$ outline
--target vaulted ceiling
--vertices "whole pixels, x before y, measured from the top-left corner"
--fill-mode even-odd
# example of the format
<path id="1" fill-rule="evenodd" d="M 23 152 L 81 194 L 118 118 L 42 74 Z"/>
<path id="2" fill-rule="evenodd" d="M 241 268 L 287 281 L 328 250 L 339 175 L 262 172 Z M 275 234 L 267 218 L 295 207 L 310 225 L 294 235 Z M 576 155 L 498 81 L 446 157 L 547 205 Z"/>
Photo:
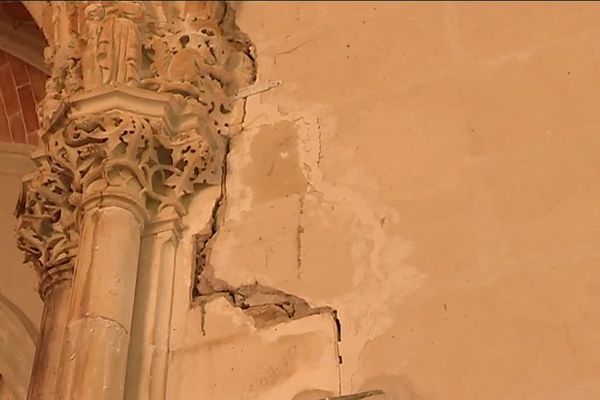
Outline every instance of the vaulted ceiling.
<path id="1" fill-rule="evenodd" d="M 0 2 L 0 141 L 7 142 L 30 144 L 37 144 L 37 131 L 39 127 L 36 112 L 37 106 L 44 96 L 44 86 L 48 74 L 42 70 L 47 70 L 43 64 L 42 52 L 45 45 L 44 37 L 26 8 L 19 2 Z"/>

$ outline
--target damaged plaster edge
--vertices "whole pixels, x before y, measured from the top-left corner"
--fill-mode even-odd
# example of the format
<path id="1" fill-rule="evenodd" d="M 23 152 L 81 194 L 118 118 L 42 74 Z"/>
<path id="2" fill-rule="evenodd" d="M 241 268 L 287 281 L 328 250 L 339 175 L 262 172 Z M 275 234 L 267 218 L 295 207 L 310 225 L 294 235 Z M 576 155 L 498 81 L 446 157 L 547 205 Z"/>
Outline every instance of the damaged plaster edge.
<path id="1" fill-rule="evenodd" d="M 212 249 L 225 222 L 224 220 L 229 211 L 227 200 L 227 186 L 230 178 L 226 172 L 230 161 L 229 156 L 232 152 L 232 140 L 246 132 L 257 128 L 246 125 L 248 103 L 242 99 L 244 107 L 242 125 L 243 129 L 237 134 L 228 139 L 224 170 L 220 196 L 213 206 L 209 232 L 201 231 L 194 237 L 196 266 L 192 283 L 192 296 L 190 307 L 199 309 L 200 315 L 200 328 L 203 336 L 207 336 L 206 325 L 207 305 L 218 299 L 223 299 L 250 318 L 255 329 L 261 330 L 314 315 L 329 315 L 334 323 L 337 342 L 341 341 L 341 324 L 336 310 L 329 306 L 318 306 L 301 297 L 264 285 L 255 279 L 253 283 L 237 286 L 215 276 L 211 260 Z M 321 136 L 320 131 L 317 140 L 318 153 L 315 160 L 302 158 L 303 172 L 309 183 L 308 194 L 317 191 L 312 183 L 311 164 L 318 169 L 321 156 L 320 140 Z M 304 113 L 281 116 L 283 120 L 298 124 L 309 130 L 315 127 L 320 130 L 320 121 Z M 297 235 L 297 249 L 298 275 L 301 275 L 302 236 L 303 232 L 302 220 L 304 195 L 300 199 L 300 205 Z M 304 136 L 311 134 L 303 131 L 299 145 L 301 154 L 309 152 Z M 338 350 L 339 364 L 342 360 Z"/>
<path id="2" fill-rule="evenodd" d="M 262 82 L 258 82 L 254 84 L 241 89 L 234 95 L 234 99 L 244 99 L 251 96 L 262 93 L 282 85 L 284 81 L 278 80 L 269 80 Z"/>
<path id="3" fill-rule="evenodd" d="M 212 245 L 217 238 L 219 229 L 224 219 L 223 215 L 226 211 L 228 162 L 231 149 L 231 140 L 242 133 L 246 117 L 246 97 L 250 95 L 238 95 L 246 89 L 254 87 L 257 79 L 257 63 L 254 45 L 246 34 L 240 30 L 235 21 L 237 10 L 228 3 L 224 3 L 227 5 L 224 20 L 228 20 L 227 28 L 228 28 L 227 36 L 238 37 L 247 44 L 247 55 L 252 61 L 249 73 L 251 77 L 248 86 L 239 90 L 232 98 L 235 107 L 240 111 L 232 114 L 236 116 L 235 121 L 230 121 L 230 133 L 223 136 L 224 142 L 224 149 L 221 166 L 221 174 L 220 191 L 213 205 L 209 219 L 204 227 L 192 235 L 194 244 L 195 265 L 192 269 L 192 277 L 190 291 L 190 304 L 194 306 L 194 299 L 200 295 L 197 288 L 200 277 L 205 267 Z"/>
<path id="4" fill-rule="evenodd" d="M 170 347 L 169 352 L 173 354 L 177 353 L 182 354 L 197 350 L 201 351 L 209 346 L 215 345 L 219 346 L 229 343 L 243 343 L 247 340 L 256 341 L 266 345 L 278 342 L 283 338 L 310 336 L 316 334 L 322 339 L 327 338 L 327 359 L 335 361 L 336 375 L 340 374 L 341 364 L 339 356 L 340 352 L 339 344 L 336 340 L 336 326 L 330 314 L 314 314 L 293 320 L 261 328 L 257 328 L 252 318 L 248 316 L 240 309 L 231 305 L 223 296 L 214 296 L 206 304 L 207 335 L 201 335 L 199 329 L 189 333 L 188 339 Z M 194 326 L 198 327 L 199 317 L 198 309 L 195 309 Z"/>
<path id="5" fill-rule="evenodd" d="M 278 324 L 296 320 L 313 315 L 330 315 L 335 324 L 337 341 L 341 341 L 341 324 L 337 316 L 337 311 L 329 306 L 311 306 L 305 299 L 259 283 L 245 285 L 235 288 L 220 280 L 210 277 L 205 273 L 202 278 L 204 282 L 202 294 L 192 301 L 192 307 L 199 307 L 202 314 L 203 323 L 206 310 L 206 305 L 216 299 L 224 299 L 231 305 L 239 310 L 252 319 L 254 327 L 258 329 L 268 328 Z M 202 323 L 203 334 L 205 334 L 204 324 Z"/>
<path id="6" fill-rule="evenodd" d="M 206 337 L 205 323 L 206 305 L 216 299 L 222 298 L 251 318 L 256 329 L 263 329 L 287 322 L 318 314 L 327 314 L 331 316 L 336 328 L 337 342 L 341 341 L 341 324 L 337 316 L 337 311 L 329 306 L 315 306 L 305 299 L 262 284 L 257 281 L 253 283 L 235 287 L 223 280 L 216 278 L 210 261 L 212 249 L 219 235 L 220 230 L 224 223 L 224 218 L 228 211 L 227 200 L 227 173 L 228 157 L 231 151 L 231 138 L 228 139 L 220 197 L 215 201 L 209 224 L 210 228 L 199 231 L 194 237 L 196 266 L 192 283 L 191 308 L 199 308 L 201 315 L 201 326 L 202 334 Z M 303 230 L 301 218 L 302 210 L 301 206 L 298 229 L 297 238 L 300 243 Z M 301 242 L 299 245 L 297 257 L 299 276 L 301 273 Z M 290 122 L 309 124 L 303 116 L 296 118 L 290 118 Z M 244 128 L 238 135 L 250 129 Z M 244 108 L 244 119 L 246 113 Z"/>
<path id="7" fill-rule="evenodd" d="M 237 91 L 232 98 L 239 108 L 238 117 L 230 126 L 240 129 L 226 136 L 221 178 L 220 193 L 214 204 L 211 215 L 206 227 L 194 235 L 196 265 L 193 272 L 190 307 L 199 309 L 201 313 L 201 328 L 203 336 L 206 336 L 205 326 L 206 306 L 217 299 L 223 299 L 248 317 L 256 329 L 265 329 L 284 323 L 315 315 L 330 315 L 332 320 L 337 341 L 341 341 L 341 324 L 337 316 L 337 311 L 329 306 L 313 306 L 305 299 L 262 284 L 256 281 L 252 284 L 235 287 L 228 283 L 216 278 L 210 260 L 213 245 L 218 237 L 228 210 L 227 200 L 228 164 L 232 148 L 231 141 L 245 132 L 254 129 L 247 121 L 247 98 L 281 86 L 283 82 L 279 80 L 269 80 L 258 82 L 258 63 L 255 47 L 247 36 L 234 24 L 237 34 L 243 35 L 249 44 L 251 55 L 254 81 Z M 301 114 L 293 123 L 301 121 L 308 124 Z M 302 234 L 299 222 L 299 236 Z M 301 254 L 297 254 L 300 263 Z M 337 349 L 340 363 L 339 349 Z"/>

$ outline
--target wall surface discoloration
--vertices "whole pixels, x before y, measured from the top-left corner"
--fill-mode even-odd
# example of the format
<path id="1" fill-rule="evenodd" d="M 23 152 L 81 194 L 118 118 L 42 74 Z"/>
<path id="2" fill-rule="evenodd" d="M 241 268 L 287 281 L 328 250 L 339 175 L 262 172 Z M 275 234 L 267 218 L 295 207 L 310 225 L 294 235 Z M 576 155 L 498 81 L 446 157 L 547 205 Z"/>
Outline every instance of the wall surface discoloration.
<path id="1" fill-rule="evenodd" d="M 256 282 L 299 297 L 314 306 L 327 305 L 337 310 L 343 330 L 340 345 L 342 393 L 383 388 L 388 399 L 493 399 L 596 398 L 600 392 L 593 339 L 600 329 L 594 285 L 600 222 L 597 206 L 598 117 L 595 109 L 600 93 L 590 82 L 598 81 L 600 58 L 593 50 L 599 38 L 600 7 L 592 4 L 557 4 L 542 8 L 524 4 L 470 6 L 446 3 L 237 3 L 239 25 L 254 41 L 258 64 L 258 84 L 281 79 L 282 85 L 247 98 L 244 132 L 232 139 L 227 174 L 227 202 L 209 260 L 215 277 L 238 287 Z"/>
<path id="2" fill-rule="evenodd" d="M 244 184 L 252 188 L 253 200 L 252 207 L 294 194 L 300 194 L 306 192 L 306 180 L 299 165 L 298 146 L 298 138 L 294 124 L 288 121 L 282 121 L 276 124 L 262 126 L 253 139 L 250 150 L 251 163 L 244 171 Z"/>

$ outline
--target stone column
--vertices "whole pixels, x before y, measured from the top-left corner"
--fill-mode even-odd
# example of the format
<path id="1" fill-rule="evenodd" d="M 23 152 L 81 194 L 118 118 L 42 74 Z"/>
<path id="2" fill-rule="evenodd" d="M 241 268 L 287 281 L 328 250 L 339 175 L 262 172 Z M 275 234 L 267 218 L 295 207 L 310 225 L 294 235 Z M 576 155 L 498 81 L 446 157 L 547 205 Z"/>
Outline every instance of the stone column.
<path id="1" fill-rule="evenodd" d="M 64 280 L 53 285 L 45 295 L 43 316 L 42 316 L 40 337 L 37 345 L 31 377 L 28 395 L 28 400 L 37 400 L 54 399 L 56 395 L 56 387 L 65 328 L 68 315 L 69 303 L 71 284 L 71 280 Z"/>
<path id="2" fill-rule="evenodd" d="M 39 113 L 42 126 L 35 178 L 24 189 L 18 210 L 21 217 L 20 245 L 42 275 L 51 267 L 68 264 L 75 266 L 72 284 L 55 285 L 46 295 L 45 333 L 38 352 L 30 396 L 55 400 L 122 400 L 125 386 L 135 391 L 134 398 L 164 400 L 168 363 L 174 259 L 181 217 L 186 213 L 186 199 L 203 186 L 221 184 L 227 136 L 239 130 L 244 104 L 236 94 L 255 79 L 249 41 L 235 28 L 233 12 L 222 2 L 54 2 L 47 5 L 53 26 L 48 28 L 50 45 L 45 54 L 53 69 Z M 130 349 L 133 363 L 139 355 L 139 369 L 127 365 Z M 58 367 L 59 383 L 47 384 L 49 374 L 55 382 Z M 158 260 L 150 260 L 148 253 L 160 253 Z M 150 246 L 140 246 L 142 236 Z M 64 332 L 63 344 L 58 338 Z"/>
<path id="3" fill-rule="evenodd" d="M 66 328 L 58 399 L 123 399 L 125 376 L 131 326 L 139 251 L 140 237 L 144 220 L 142 207 L 120 193 L 111 198 L 100 198 L 101 193 L 83 204 L 81 240 L 77 262 L 69 321 Z"/>
<path id="4" fill-rule="evenodd" d="M 127 373 L 128 383 L 126 389 L 126 398 L 134 400 L 141 399 L 164 399 L 166 394 L 166 379 L 168 364 L 169 338 L 169 331 L 172 308 L 173 294 L 175 256 L 179 241 L 181 227 L 177 220 L 173 220 L 151 226 L 142 240 L 142 248 L 138 274 L 138 284 L 135 301 L 136 307 L 133 323 L 133 332 L 135 344 L 131 348 Z"/>
<path id="5" fill-rule="evenodd" d="M 27 260 L 32 263 L 40 278 L 39 293 L 44 302 L 44 309 L 40 328 L 41 332 L 35 355 L 28 394 L 28 400 L 43 400 L 55 398 L 65 328 L 68 316 L 71 286 L 77 242 L 77 234 L 74 228 L 73 209 L 69 202 L 68 179 L 52 170 L 47 162 L 38 155 L 35 159 L 40 166 L 38 170 L 24 178 L 20 197 L 16 212 L 18 218 L 17 235 L 17 243 L 19 248 L 24 251 Z"/>

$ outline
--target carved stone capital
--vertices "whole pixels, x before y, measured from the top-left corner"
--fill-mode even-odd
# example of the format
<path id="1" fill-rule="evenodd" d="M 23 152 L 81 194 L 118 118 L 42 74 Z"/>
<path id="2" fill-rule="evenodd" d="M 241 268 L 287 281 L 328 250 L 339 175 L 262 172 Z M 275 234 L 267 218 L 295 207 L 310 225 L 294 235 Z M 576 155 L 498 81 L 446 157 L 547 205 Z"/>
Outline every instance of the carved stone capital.
<path id="1" fill-rule="evenodd" d="M 129 209 L 143 225 L 158 226 L 159 221 L 174 221 L 186 212 L 186 198 L 204 185 L 221 184 L 228 137 L 240 130 L 244 100 L 235 95 L 255 80 L 252 50 L 248 40 L 235 26 L 233 12 L 225 2 L 72 2 L 56 1 L 49 5 L 53 23 L 45 55 L 53 72 L 46 86 L 47 94 L 38 111 L 41 122 L 40 146 L 35 157 L 39 169 L 24 181 L 23 190 L 17 211 L 19 246 L 46 282 L 69 277 L 75 255 L 81 216 L 90 208 L 110 204 Z M 45 283 L 40 287 L 43 293 L 49 285 Z"/>
<path id="2" fill-rule="evenodd" d="M 17 235 L 17 245 L 25 254 L 25 261 L 30 261 L 33 265 L 40 278 L 39 291 L 43 299 L 54 283 L 71 278 L 73 271 L 74 260 L 78 243 L 78 234 L 75 224 L 74 212 L 75 208 L 70 188 L 71 184 L 69 177 L 56 170 L 45 160 L 41 160 L 38 170 L 24 178 L 20 197 L 17 205 L 16 214 L 18 218 Z"/>
<path id="3" fill-rule="evenodd" d="M 54 34 L 46 53 L 48 62 L 52 65 L 52 76 L 47 85 L 47 97 L 39 112 L 44 127 L 54 121 L 62 103 L 74 95 L 112 86 L 124 86 L 146 89 L 153 92 L 171 93 L 186 102 L 186 107 L 205 120 L 209 129 L 226 136 L 234 130 L 241 111 L 235 95 L 239 90 L 251 84 L 255 78 L 255 69 L 251 46 L 247 38 L 235 26 L 234 13 L 225 2 L 209 1 L 131 2 L 53 2 Z"/>

